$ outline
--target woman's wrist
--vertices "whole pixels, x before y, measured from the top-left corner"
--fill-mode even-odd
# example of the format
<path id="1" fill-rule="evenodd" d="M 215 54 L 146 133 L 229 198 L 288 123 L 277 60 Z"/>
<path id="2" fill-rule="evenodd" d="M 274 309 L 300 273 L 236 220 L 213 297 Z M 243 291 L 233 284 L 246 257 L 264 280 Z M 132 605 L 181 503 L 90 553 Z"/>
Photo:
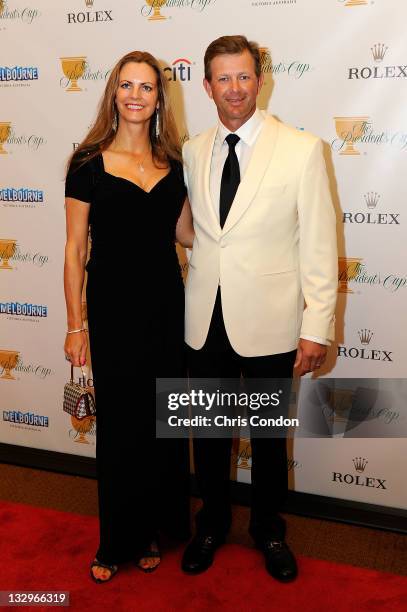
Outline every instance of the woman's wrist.
<path id="1" fill-rule="evenodd" d="M 69 334 L 79 333 L 82 332 L 87 332 L 87 330 L 84 326 L 71 330 L 69 328 L 66 333 Z"/>

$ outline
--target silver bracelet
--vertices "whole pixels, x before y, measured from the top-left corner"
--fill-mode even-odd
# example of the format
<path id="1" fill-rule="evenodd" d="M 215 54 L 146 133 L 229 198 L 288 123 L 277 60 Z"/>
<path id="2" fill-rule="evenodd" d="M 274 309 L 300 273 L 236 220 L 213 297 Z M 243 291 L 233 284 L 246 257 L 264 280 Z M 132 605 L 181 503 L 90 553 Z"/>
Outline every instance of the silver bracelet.
<path id="1" fill-rule="evenodd" d="M 85 331 L 86 333 L 87 329 L 84 327 L 82 327 L 82 328 L 74 330 L 68 331 L 67 330 L 67 334 L 71 334 L 80 332 Z"/>

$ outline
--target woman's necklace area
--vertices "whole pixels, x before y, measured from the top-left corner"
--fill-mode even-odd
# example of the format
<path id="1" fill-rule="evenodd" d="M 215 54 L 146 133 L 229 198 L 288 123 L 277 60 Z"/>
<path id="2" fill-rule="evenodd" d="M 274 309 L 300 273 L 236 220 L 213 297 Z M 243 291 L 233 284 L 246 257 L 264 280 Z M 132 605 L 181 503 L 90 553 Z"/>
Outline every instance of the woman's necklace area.
<path id="1" fill-rule="evenodd" d="M 144 163 L 147 157 L 151 150 L 151 147 L 149 147 L 147 151 L 141 160 L 137 163 L 140 173 L 144 173 L 145 171 Z"/>

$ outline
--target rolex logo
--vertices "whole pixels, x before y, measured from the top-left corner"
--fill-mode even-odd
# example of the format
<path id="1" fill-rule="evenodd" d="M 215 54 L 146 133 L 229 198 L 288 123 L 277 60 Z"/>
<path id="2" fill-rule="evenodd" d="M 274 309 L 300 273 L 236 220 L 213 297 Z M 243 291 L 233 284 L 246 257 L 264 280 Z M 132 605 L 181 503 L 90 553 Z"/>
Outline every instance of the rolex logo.
<path id="1" fill-rule="evenodd" d="M 85 3 L 87 7 L 93 7 L 94 1 L 95 0 L 85 0 Z"/>
<path id="2" fill-rule="evenodd" d="M 374 61 L 379 63 L 383 60 L 388 49 L 388 47 L 383 44 L 379 43 L 374 45 L 371 49 Z"/>
<path id="3" fill-rule="evenodd" d="M 359 330 L 358 334 L 361 342 L 361 344 L 366 345 L 370 344 L 370 342 L 373 336 L 374 335 L 372 331 L 368 329 L 361 329 L 363 330 Z"/>
<path id="4" fill-rule="evenodd" d="M 375 209 L 380 199 L 380 195 L 376 192 L 369 192 L 364 195 L 364 197 L 365 201 L 369 209 Z"/>
<path id="5" fill-rule="evenodd" d="M 365 458 L 359 457 L 355 457 L 353 460 L 354 465 L 357 472 L 363 472 L 365 469 L 368 462 Z"/>

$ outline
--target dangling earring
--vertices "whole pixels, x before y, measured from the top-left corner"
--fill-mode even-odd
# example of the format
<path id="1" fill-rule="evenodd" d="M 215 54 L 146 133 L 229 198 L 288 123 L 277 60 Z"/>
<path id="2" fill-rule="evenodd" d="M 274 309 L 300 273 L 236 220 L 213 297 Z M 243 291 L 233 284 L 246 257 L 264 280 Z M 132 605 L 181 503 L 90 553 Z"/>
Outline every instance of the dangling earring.
<path id="1" fill-rule="evenodd" d="M 155 130 L 155 134 L 157 141 L 159 138 L 160 134 L 159 117 L 159 111 L 157 107 L 156 111 L 156 115 Z"/>
<path id="2" fill-rule="evenodd" d="M 112 123 L 112 128 L 115 133 L 117 130 L 118 125 L 117 112 L 115 112 Z"/>

